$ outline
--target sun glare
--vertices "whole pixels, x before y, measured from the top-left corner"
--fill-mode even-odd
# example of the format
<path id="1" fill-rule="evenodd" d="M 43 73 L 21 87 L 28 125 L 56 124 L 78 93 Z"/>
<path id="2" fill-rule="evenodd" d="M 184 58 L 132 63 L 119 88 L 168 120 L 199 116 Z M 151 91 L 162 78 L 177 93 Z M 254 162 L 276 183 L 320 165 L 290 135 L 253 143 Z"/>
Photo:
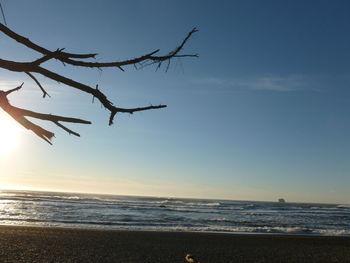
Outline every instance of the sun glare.
<path id="1" fill-rule="evenodd" d="M 18 145 L 20 140 L 20 130 L 18 126 L 11 120 L 7 117 L 3 115 L 0 115 L 0 157 L 5 156 L 13 152 L 14 152 Z"/>

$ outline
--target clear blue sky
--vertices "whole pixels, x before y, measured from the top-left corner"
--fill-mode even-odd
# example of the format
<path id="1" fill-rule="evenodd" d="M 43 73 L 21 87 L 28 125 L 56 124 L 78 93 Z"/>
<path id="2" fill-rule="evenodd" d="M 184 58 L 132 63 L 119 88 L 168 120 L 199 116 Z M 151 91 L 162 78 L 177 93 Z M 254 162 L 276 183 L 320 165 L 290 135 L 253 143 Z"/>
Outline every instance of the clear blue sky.
<path id="1" fill-rule="evenodd" d="M 54 146 L 50 146 L 27 131 L 21 130 L 19 147 L 10 154 L 1 157 L 1 185 L 17 188 L 143 195 L 258 200 L 275 200 L 281 196 L 290 201 L 350 203 L 350 59 L 350 3 L 346 1 L 180 1 L 46 1 L 42 0 L 26 1 L 2 0 L 8 24 L 15 31 L 48 48 L 54 49 L 65 47 L 68 52 L 99 52 L 98 61 L 123 59 L 140 55 L 158 48 L 165 52 L 175 47 L 195 25 L 200 30 L 187 45 L 185 51 L 199 53 L 201 58 L 174 61 L 168 73 L 151 67 L 137 71 L 131 66 L 124 73 L 115 69 L 95 70 L 75 68 L 57 63 L 47 63 L 49 68 L 92 86 L 98 85 L 116 105 L 129 107 L 163 103 L 169 105 L 166 109 L 116 117 L 115 126 L 108 127 L 108 113 L 97 103 L 91 104 L 91 97 L 65 86 L 39 77 L 53 97 L 43 100 L 34 83 L 24 75 L 0 70 L 0 89 L 12 88 L 24 81 L 24 91 L 11 95 L 11 103 L 34 110 L 89 119 L 94 123 L 90 126 L 70 125 L 83 136 L 73 137 L 54 127 L 45 125 L 55 132 Z M 1 35 L 0 57 L 25 61 L 39 56 Z"/>

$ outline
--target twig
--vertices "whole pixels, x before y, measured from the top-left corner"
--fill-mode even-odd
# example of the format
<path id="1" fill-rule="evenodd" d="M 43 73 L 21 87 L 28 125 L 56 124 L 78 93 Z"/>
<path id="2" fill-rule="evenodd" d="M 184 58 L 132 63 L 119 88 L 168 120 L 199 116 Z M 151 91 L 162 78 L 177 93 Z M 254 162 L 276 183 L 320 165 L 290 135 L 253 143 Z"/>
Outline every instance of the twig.
<path id="1" fill-rule="evenodd" d="M 34 75 L 33 75 L 29 72 L 25 72 L 26 74 L 34 80 L 39 87 L 43 93 L 43 98 L 47 97 L 45 96 L 51 97 L 42 86 L 38 80 L 36 79 Z"/>
<path id="2" fill-rule="evenodd" d="M 6 19 L 5 16 L 1 2 L 0 3 L 0 7 L 4 22 L 5 25 L 7 25 Z"/>

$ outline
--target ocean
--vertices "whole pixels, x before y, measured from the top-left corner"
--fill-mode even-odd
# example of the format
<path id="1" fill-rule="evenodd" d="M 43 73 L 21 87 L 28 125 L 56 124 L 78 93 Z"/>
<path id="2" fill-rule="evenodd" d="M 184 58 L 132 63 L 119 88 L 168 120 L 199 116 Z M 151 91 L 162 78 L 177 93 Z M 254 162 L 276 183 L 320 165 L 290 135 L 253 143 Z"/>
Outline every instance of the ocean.
<path id="1" fill-rule="evenodd" d="M 350 205 L 305 203 L 289 203 L 246 201 L 171 198 L 107 195 L 27 191 L 0 190 L 0 225 L 40 226 L 129 230 L 180 231 L 206 232 L 283 234 L 326 235 L 330 236 L 335 235 L 350 236 Z"/>

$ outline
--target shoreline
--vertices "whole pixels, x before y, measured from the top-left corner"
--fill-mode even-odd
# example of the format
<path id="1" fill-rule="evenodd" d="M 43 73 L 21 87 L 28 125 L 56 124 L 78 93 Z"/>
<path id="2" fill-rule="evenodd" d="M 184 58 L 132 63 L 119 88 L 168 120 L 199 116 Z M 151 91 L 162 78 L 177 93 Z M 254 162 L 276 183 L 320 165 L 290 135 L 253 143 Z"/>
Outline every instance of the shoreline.
<path id="1" fill-rule="evenodd" d="M 0 230 L 2 227 L 29 228 L 49 228 L 67 230 L 72 230 L 101 231 L 124 232 L 141 232 L 172 233 L 176 233 L 207 234 L 242 235 L 254 235 L 261 236 L 259 235 L 274 236 L 288 236 L 321 237 L 341 237 L 350 238 L 350 235 L 331 235 L 312 233 L 308 234 L 298 233 L 283 233 L 275 232 L 271 233 L 265 232 L 239 232 L 211 231 L 197 231 L 185 230 L 187 231 L 182 230 L 178 231 L 174 230 L 168 230 L 138 229 L 124 228 L 117 229 L 119 228 L 97 227 L 85 227 L 63 226 L 56 226 L 34 225 L 20 225 L 0 224 Z"/>
<path id="2" fill-rule="evenodd" d="M 33 227 L 23 226 L 0 226 L 0 262 L 131 262 L 149 263 L 166 262 L 185 262 L 184 257 L 188 252 L 199 258 L 201 263 L 211 262 L 215 263 L 240 262 L 350 262 L 350 237 L 344 236 L 283 235 L 267 234 L 249 234 L 182 232 L 136 231 L 100 229 L 89 229 L 37 226 Z"/>
<path id="3" fill-rule="evenodd" d="M 254 235 L 261 236 L 259 235 L 274 236 L 302 236 L 309 237 L 307 236 L 314 237 L 341 237 L 350 238 L 350 234 L 328 235 L 324 234 L 312 233 L 308 234 L 302 233 L 296 233 L 268 232 L 240 232 L 212 231 L 178 230 L 170 230 L 164 229 L 166 230 L 156 229 L 158 230 L 150 229 L 144 229 L 118 228 L 99 227 L 95 227 L 63 226 L 56 226 L 34 225 L 36 224 L 30 225 L 18 225 L 4 224 L 0 224 L 0 228 L 5 227 L 13 227 L 36 228 L 49 228 L 67 230 L 76 230 L 99 231 L 134 232 L 142 232 L 177 233 L 192 233 L 194 234 L 198 233 L 203 234 L 209 234 L 240 235 Z"/>

